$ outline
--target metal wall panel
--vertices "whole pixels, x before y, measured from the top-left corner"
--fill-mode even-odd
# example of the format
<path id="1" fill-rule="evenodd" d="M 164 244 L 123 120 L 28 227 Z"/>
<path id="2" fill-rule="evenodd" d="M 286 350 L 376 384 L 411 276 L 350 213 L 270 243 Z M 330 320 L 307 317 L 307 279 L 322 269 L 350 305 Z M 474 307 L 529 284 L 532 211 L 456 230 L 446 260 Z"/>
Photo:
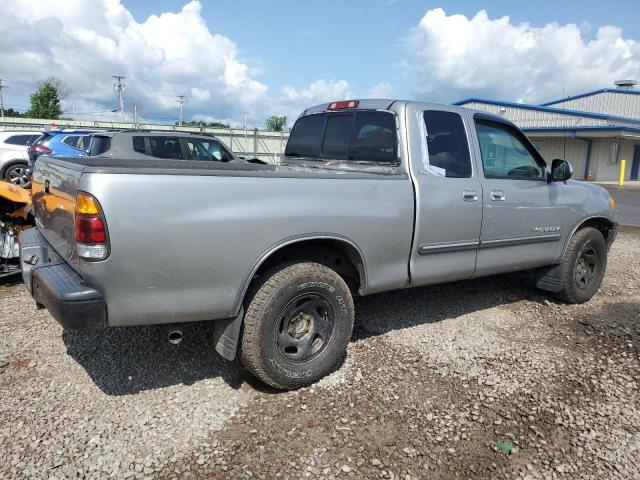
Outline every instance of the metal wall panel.
<path id="1" fill-rule="evenodd" d="M 605 114 L 635 118 L 640 120 L 640 94 L 618 93 L 611 91 L 607 91 L 567 101 L 556 103 L 550 106 L 554 108 L 563 108 L 574 110 Z"/>
<path id="2" fill-rule="evenodd" d="M 502 106 L 479 102 L 472 102 L 464 105 L 469 108 L 486 111 L 493 114 L 501 116 L 513 122 L 521 128 L 547 128 L 589 126 L 607 126 L 612 123 L 604 119 L 598 119 L 565 114 L 552 112 L 548 112 L 532 109 Z M 615 125 L 632 125 L 637 126 L 637 123 L 620 121 L 616 121 Z"/>

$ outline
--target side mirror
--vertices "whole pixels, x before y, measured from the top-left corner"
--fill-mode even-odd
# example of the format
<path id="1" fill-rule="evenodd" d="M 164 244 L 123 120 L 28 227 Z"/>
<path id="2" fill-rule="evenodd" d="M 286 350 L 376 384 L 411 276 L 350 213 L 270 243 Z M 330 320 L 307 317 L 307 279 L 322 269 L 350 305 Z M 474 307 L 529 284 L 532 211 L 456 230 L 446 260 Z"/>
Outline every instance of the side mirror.
<path id="1" fill-rule="evenodd" d="M 560 159 L 554 159 L 552 162 L 551 171 L 551 175 L 552 181 L 563 181 L 565 182 L 572 177 L 573 171 L 572 165 L 569 161 Z"/>

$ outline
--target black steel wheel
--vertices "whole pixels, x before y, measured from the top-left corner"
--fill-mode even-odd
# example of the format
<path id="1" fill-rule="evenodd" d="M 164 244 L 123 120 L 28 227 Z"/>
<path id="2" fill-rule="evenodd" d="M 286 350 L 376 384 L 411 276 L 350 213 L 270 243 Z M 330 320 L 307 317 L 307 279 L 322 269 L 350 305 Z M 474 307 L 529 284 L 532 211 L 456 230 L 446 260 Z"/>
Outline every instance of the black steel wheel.
<path id="1" fill-rule="evenodd" d="M 323 295 L 316 293 L 308 293 L 297 296 L 281 311 L 279 326 L 275 332 L 277 344 L 280 352 L 284 357 L 297 362 L 306 362 L 320 353 L 330 341 L 335 325 L 335 312 L 330 302 Z"/>
<path id="2" fill-rule="evenodd" d="M 584 290 L 590 286 L 591 284 L 597 277 L 599 262 L 597 250 L 589 243 L 589 244 L 584 245 L 577 257 L 576 264 L 574 268 L 574 278 L 578 288 Z"/>
<path id="3" fill-rule="evenodd" d="M 265 383 L 279 389 L 294 389 L 312 384 L 335 369 L 344 357 L 353 327 L 354 309 L 350 291 L 344 280 L 334 271 L 323 265 L 310 262 L 301 262 L 281 266 L 265 274 L 261 283 L 257 285 L 245 305 L 245 314 L 240 345 L 240 358 L 244 366 L 253 374 Z"/>
<path id="4" fill-rule="evenodd" d="M 606 242 L 601 232 L 591 227 L 586 227 L 577 231 L 569 241 L 564 256 L 562 264 L 562 289 L 554 295 L 558 298 L 568 303 L 583 303 L 591 299 L 600 287 L 606 269 L 607 257 L 607 249 Z"/>

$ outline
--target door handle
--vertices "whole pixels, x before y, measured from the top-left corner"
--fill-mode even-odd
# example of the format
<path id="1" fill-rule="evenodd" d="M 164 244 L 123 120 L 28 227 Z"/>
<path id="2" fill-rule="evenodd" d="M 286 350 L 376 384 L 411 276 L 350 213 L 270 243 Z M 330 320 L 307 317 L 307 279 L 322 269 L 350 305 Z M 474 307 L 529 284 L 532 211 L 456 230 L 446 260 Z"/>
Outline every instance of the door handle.
<path id="1" fill-rule="evenodd" d="M 505 195 L 503 191 L 491 191 L 490 195 L 492 201 L 505 201 Z"/>
<path id="2" fill-rule="evenodd" d="M 467 202 L 471 202 L 479 200 L 478 199 L 478 195 L 476 191 L 464 191 L 463 194 L 463 200 Z"/>

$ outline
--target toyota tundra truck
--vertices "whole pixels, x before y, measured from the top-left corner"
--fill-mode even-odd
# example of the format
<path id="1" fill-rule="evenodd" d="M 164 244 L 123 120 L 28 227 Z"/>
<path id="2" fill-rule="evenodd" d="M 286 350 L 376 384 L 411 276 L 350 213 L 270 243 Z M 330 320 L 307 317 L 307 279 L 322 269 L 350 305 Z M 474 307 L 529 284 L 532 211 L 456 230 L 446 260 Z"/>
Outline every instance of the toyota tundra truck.
<path id="1" fill-rule="evenodd" d="M 352 100 L 319 105 L 305 110 L 294 124 L 282 160 L 272 165 L 211 161 L 99 156 L 71 159 L 41 158 L 33 175 L 32 197 L 37 227 L 23 232 L 19 238 L 22 276 L 38 307 L 44 307 L 66 329 L 92 329 L 213 320 L 216 351 L 230 361 L 238 357 L 246 368 L 265 383 L 280 389 L 293 389 L 313 383 L 337 367 L 344 356 L 354 322 L 353 296 L 529 269 L 538 287 L 569 303 L 585 303 L 597 292 L 605 272 L 608 249 L 617 235 L 614 201 L 604 188 L 573 179 L 570 162 L 556 158 L 549 165 L 523 133 L 504 118 L 460 107 L 412 101 Z M 175 142 L 188 141 L 176 135 Z"/>

